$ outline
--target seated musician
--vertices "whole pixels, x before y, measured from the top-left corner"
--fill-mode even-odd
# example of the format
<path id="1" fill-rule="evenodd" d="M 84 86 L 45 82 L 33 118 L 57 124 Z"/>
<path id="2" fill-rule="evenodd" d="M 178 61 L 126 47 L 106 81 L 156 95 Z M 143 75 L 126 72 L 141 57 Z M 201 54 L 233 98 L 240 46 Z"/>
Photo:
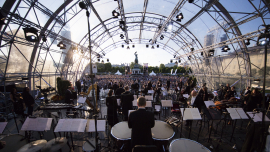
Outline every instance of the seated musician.
<path id="1" fill-rule="evenodd" d="M 128 121 L 128 127 L 132 129 L 131 140 L 131 148 L 132 148 L 136 145 L 153 145 L 153 142 L 151 130 L 155 125 L 154 114 L 150 112 L 145 110 L 146 102 L 145 98 L 143 97 L 139 97 L 137 100 L 138 110 L 131 113 L 130 113 Z"/>
<path id="2" fill-rule="evenodd" d="M 252 111 L 256 108 L 260 108 L 259 107 L 263 98 L 262 95 L 257 88 L 253 90 L 252 90 L 251 94 L 246 97 L 244 103 L 245 104 L 246 104 L 244 108 L 245 111 Z"/>

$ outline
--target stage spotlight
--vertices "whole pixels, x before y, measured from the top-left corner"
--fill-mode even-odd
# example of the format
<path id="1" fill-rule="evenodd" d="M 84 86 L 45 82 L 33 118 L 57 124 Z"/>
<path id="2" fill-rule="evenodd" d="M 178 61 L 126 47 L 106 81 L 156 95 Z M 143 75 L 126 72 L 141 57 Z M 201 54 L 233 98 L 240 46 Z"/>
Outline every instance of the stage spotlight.
<path id="1" fill-rule="evenodd" d="M 122 45 L 122 48 L 124 48 L 124 45 Z"/>
<path id="2" fill-rule="evenodd" d="M 157 45 L 157 48 L 159 48 L 159 45 Z"/>
<path id="3" fill-rule="evenodd" d="M 129 45 L 128 47 L 127 45 L 127 49 L 130 49 Z"/>
<path id="4" fill-rule="evenodd" d="M 154 46 L 152 46 L 151 49 L 154 49 Z"/>
<path id="5" fill-rule="evenodd" d="M 100 62 L 100 59 L 98 57 L 97 61 Z"/>
<path id="6" fill-rule="evenodd" d="M 101 63 L 104 64 L 104 60 L 102 60 Z"/>
<path id="7" fill-rule="evenodd" d="M 245 43 L 247 46 L 250 45 L 250 39 L 247 39 L 247 42 Z"/>
<path id="8" fill-rule="evenodd" d="M 175 64 L 178 64 L 177 60 L 176 62 L 175 60 Z"/>
<path id="9" fill-rule="evenodd" d="M 153 40 L 151 39 L 148 41 L 151 42 Z"/>
<path id="10" fill-rule="evenodd" d="M 84 2 L 80 2 L 79 5 L 81 9 L 86 9 L 86 6 Z"/>
<path id="11" fill-rule="evenodd" d="M 27 41 L 34 42 L 35 42 L 39 41 L 38 34 L 37 35 L 38 30 L 32 27 L 27 26 L 26 28 L 23 28 L 25 37 Z"/>
<path id="12" fill-rule="evenodd" d="M 175 20 L 181 22 L 181 19 L 183 19 L 183 14 L 181 12 L 180 14 L 176 16 L 176 19 L 178 20 Z"/>
<path id="13" fill-rule="evenodd" d="M 147 48 L 150 46 L 147 44 L 146 47 Z"/>
<path id="14" fill-rule="evenodd" d="M 45 35 L 42 36 L 42 41 L 45 42 L 47 41 L 47 39 Z"/>
<path id="15" fill-rule="evenodd" d="M 129 38 L 130 42 L 132 42 L 131 38 L 130 40 Z"/>
<path id="16" fill-rule="evenodd" d="M 174 55 L 174 58 L 176 58 L 176 55 Z"/>
<path id="17" fill-rule="evenodd" d="M 194 50 L 194 48 L 190 48 L 191 52 L 195 51 Z"/>
<path id="18" fill-rule="evenodd" d="M 203 52 L 201 52 L 201 56 L 203 56 Z"/>
<path id="19" fill-rule="evenodd" d="M 107 62 L 109 62 L 109 59 L 107 59 Z"/>
<path id="20" fill-rule="evenodd" d="M 269 31 L 270 27 L 270 25 L 262 25 L 265 26 L 265 32 L 260 34 L 260 35 L 257 40 L 257 46 L 262 46 L 269 45 L 270 37 Z"/>
<path id="21" fill-rule="evenodd" d="M 118 17 L 120 14 L 114 10 L 113 9 L 112 14 L 113 18 L 118 18 Z"/>
<path id="22" fill-rule="evenodd" d="M 120 38 L 123 39 L 124 39 L 124 35 L 122 34 L 120 34 Z"/>
<path id="23" fill-rule="evenodd" d="M 170 60 L 170 63 L 174 62 L 172 61 L 174 60 Z"/>
<path id="24" fill-rule="evenodd" d="M 222 52 L 228 52 L 229 49 L 230 51 L 230 49 L 226 44 L 222 49 L 221 53 Z"/>
<path id="25" fill-rule="evenodd" d="M 163 40 L 164 38 L 164 36 L 162 34 L 160 37 L 160 40 Z"/>
<path id="26" fill-rule="evenodd" d="M 133 48 L 135 48 L 135 45 L 132 45 Z"/>
<path id="27" fill-rule="evenodd" d="M 66 45 L 62 43 L 64 42 L 60 41 L 57 46 L 61 48 L 59 49 L 66 49 Z"/>
<path id="28" fill-rule="evenodd" d="M 214 50 L 212 49 L 213 50 L 209 50 L 209 56 L 214 56 Z"/>
<path id="29" fill-rule="evenodd" d="M 119 26 L 124 32 L 125 30 L 125 22 L 123 21 L 119 21 Z"/>
<path id="30" fill-rule="evenodd" d="M 103 53 L 102 53 L 104 57 L 105 55 L 104 51 Z"/>
<path id="31" fill-rule="evenodd" d="M 188 56 L 188 60 L 191 60 L 191 56 Z"/>
<path id="32" fill-rule="evenodd" d="M 181 63 L 181 60 L 179 58 L 178 62 Z"/>
<path id="33" fill-rule="evenodd" d="M 189 3 L 193 3 L 195 1 L 193 0 L 188 0 Z"/>

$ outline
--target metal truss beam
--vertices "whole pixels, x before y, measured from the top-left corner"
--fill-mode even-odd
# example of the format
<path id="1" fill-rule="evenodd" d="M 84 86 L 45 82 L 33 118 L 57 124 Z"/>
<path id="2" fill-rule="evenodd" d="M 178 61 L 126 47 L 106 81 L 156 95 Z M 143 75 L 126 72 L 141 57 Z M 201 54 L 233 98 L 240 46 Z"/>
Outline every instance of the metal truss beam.
<path id="1" fill-rule="evenodd" d="M 142 35 L 143 25 L 145 18 L 145 16 L 148 4 L 148 0 L 144 0 L 144 3 L 142 15 L 142 19 L 140 27 L 139 39 L 139 43 L 141 43 L 141 40 L 140 42 Z"/>
<path id="2" fill-rule="evenodd" d="M 191 53 L 189 53 L 182 55 L 178 56 L 182 58 L 190 55 L 197 54 L 201 52 L 206 51 L 213 49 L 222 47 L 223 46 L 239 42 L 243 41 L 247 39 L 251 39 L 255 37 L 258 37 L 262 31 L 263 32 L 265 29 L 266 28 L 262 28 L 262 29 L 248 33 L 247 34 L 236 37 L 233 38 L 219 43 L 208 46 L 207 47 L 196 50 Z M 243 52 L 247 50 L 243 50 L 242 52 Z"/>
<path id="3" fill-rule="evenodd" d="M 118 4 L 118 7 L 120 12 L 121 20 L 124 21 L 125 25 L 124 26 L 124 30 L 126 39 L 126 43 L 130 43 L 129 42 L 128 32 L 126 24 L 126 19 L 124 10 L 123 1 L 121 0 L 117 0 Z"/>
<path id="4" fill-rule="evenodd" d="M 182 8 L 186 1 L 184 0 L 179 0 L 179 1 L 176 5 L 174 9 L 173 9 L 171 13 L 163 23 L 159 30 L 155 33 L 153 38 L 152 39 L 152 43 L 150 44 L 154 44 L 154 43 L 161 34 L 167 25 L 172 19 L 173 18 L 174 18 L 181 8 Z"/>

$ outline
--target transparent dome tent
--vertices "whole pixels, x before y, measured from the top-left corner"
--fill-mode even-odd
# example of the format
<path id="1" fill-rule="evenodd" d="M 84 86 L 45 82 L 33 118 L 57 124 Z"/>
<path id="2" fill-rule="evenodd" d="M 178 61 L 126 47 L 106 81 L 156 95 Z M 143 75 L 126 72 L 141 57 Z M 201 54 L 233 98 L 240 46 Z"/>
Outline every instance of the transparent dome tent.
<path id="1" fill-rule="evenodd" d="M 90 43 L 89 45 L 88 27 L 86 11 L 79 7 L 80 0 L 48 0 L 44 1 L 30 0 L 8 0 L 0 1 L 1 11 L 0 72 L 1 86 L 5 87 L 11 83 L 24 84 L 30 87 L 33 91 L 37 89 L 35 86 L 39 85 L 43 88 L 51 86 L 56 87 L 56 78 L 61 77 L 73 83 L 84 75 L 90 61 L 90 49 L 91 47 L 92 63 L 97 62 L 97 56 L 104 58 L 109 58 L 112 63 L 123 62 L 126 55 L 131 56 L 130 63 L 134 60 L 133 54 L 136 50 L 140 55 L 140 59 L 150 63 L 147 59 L 151 56 L 160 63 L 168 62 L 175 56 L 175 60 L 181 60 L 178 66 L 191 67 L 193 73 L 189 73 L 198 79 L 199 84 L 206 83 L 210 90 L 215 90 L 222 84 L 228 83 L 232 84 L 237 81 L 236 88 L 242 89 L 247 86 L 262 87 L 263 83 L 264 69 L 265 46 L 257 45 L 257 41 L 260 35 L 265 32 L 268 24 L 270 17 L 269 13 L 270 9 L 269 1 L 265 0 L 176 0 L 90 0 L 84 1 L 90 14 Z M 267 58 L 266 88 L 270 88 L 270 61 L 270 56 L 268 52 Z M 59 48 L 60 41 L 64 44 L 65 48 Z M 34 35 L 27 38 L 27 32 Z M 113 12 L 120 16 L 114 18 Z M 229 51 L 224 51 L 224 47 L 228 47 Z M 261 79 L 259 83 L 253 79 Z M 126 50 L 128 45 L 131 50 Z M 124 38 L 119 37 L 122 33 Z M 137 46 L 132 49 L 132 45 Z M 146 45 L 151 46 L 146 49 Z M 152 45 L 156 49 L 151 49 Z"/>

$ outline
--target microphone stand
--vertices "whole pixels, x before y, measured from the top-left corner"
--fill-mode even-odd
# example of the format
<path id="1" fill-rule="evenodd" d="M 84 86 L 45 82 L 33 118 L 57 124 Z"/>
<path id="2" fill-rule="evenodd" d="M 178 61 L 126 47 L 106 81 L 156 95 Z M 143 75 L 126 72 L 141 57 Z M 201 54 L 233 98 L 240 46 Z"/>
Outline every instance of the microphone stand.
<path id="1" fill-rule="evenodd" d="M 97 119 L 98 115 L 97 116 L 96 102 L 94 94 L 94 83 L 92 67 L 92 61 L 91 52 L 92 54 L 91 45 L 91 41 L 90 28 L 90 24 L 89 20 L 90 14 L 84 2 L 80 2 L 79 5 L 81 8 L 86 10 L 87 21 L 88 25 L 89 46 L 90 64 L 90 75 L 92 86 L 92 95 L 94 103 L 94 116 L 93 114 L 95 121 L 95 148 L 94 146 L 95 151 L 95 152 L 99 152 L 98 141 L 97 123 Z M 91 143 L 89 144 L 92 146 L 93 146 Z"/>

